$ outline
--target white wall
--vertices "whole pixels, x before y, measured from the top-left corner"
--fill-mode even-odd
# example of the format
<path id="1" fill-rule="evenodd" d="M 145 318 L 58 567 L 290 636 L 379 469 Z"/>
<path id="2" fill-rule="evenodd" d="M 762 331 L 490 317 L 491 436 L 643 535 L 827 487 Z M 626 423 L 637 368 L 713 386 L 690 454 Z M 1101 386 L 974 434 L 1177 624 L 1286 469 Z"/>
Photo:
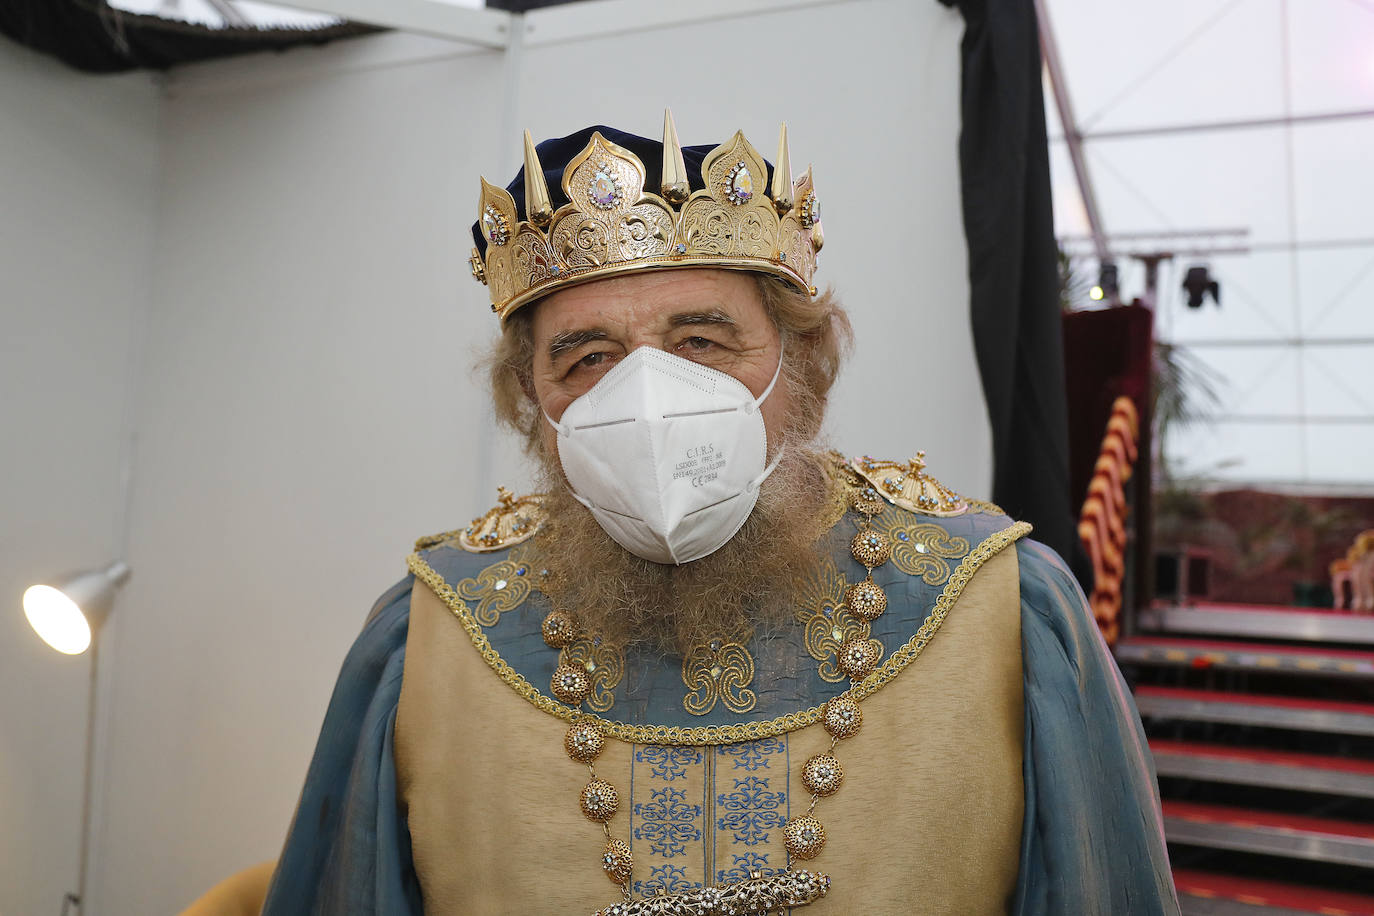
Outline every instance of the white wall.
<path id="1" fill-rule="evenodd" d="M 37 640 L 19 609 L 23 589 L 39 578 L 110 561 L 119 546 L 120 465 L 133 334 L 148 298 L 147 281 L 157 175 L 156 121 L 159 97 L 149 74 L 94 77 L 80 74 L 5 40 L 0 40 L 0 411 L 0 764 L 0 915 L 57 914 L 65 892 L 76 891 L 90 657 L 63 657 Z"/>
<path id="2" fill-rule="evenodd" d="M 374 596 L 399 577 L 413 537 L 461 524 L 491 503 L 494 484 L 523 485 L 514 444 L 494 438 L 483 388 L 469 368 L 496 329 L 466 262 L 479 173 L 504 183 L 519 165 L 519 128 L 552 137 L 599 120 L 654 137 L 670 103 L 685 143 L 723 139 L 738 126 L 771 158 L 779 119 L 788 120 L 795 169 L 814 161 L 828 231 L 820 279 L 835 284 L 851 308 L 860 346 L 832 405 L 831 430 L 842 449 L 898 457 L 926 447 L 937 475 L 980 495 L 990 474 L 987 433 L 970 338 L 956 158 L 959 16 L 935 3 L 855 0 L 729 20 L 755 50 L 740 54 L 703 22 L 618 37 L 559 38 L 558 15 L 535 15 L 512 82 L 504 55 L 395 34 L 174 71 L 161 107 L 159 203 L 150 315 L 135 403 L 138 443 L 129 558 L 136 576 L 120 597 L 111 643 L 110 751 L 93 868 L 91 916 L 173 911 L 226 873 L 277 854 L 340 662 Z M 904 213 L 901 230 L 880 232 L 878 217 Z M 57 716 L 80 723 L 79 695 Z M 690 80 L 663 73 L 674 56 Z"/>
<path id="3" fill-rule="evenodd" d="M 492 139 L 471 130 L 472 100 L 496 91 L 501 68 L 495 52 L 467 53 L 398 66 L 377 64 L 365 42 L 328 48 L 329 72 L 273 76 L 271 60 L 250 70 L 227 68 L 222 82 L 172 78 L 164 108 L 162 194 L 153 303 L 138 418 L 140 434 L 130 563 L 142 573 L 122 597 L 106 815 L 93 884 L 100 915 L 171 912 L 230 872 L 278 854 L 338 668 L 374 597 L 405 574 L 404 558 L 416 536 L 467 521 L 478 496 L 472 474 L 490 433 L 484 403 L 468 382 L 473 342 L 492 332 L 466 264 L 472 176 L 495 156 Z M 389 35 L 384 44 L 424 53 L 435 43 Z"/>

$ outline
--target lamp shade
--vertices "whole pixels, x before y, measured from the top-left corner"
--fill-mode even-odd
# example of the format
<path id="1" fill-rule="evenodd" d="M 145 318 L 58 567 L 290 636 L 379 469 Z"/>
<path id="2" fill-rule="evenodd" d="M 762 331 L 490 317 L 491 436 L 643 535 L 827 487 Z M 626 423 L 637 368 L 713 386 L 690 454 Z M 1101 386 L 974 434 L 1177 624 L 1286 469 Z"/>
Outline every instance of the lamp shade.
<path id="1" fill-rule="evenodd" d="M 51 647 L 66 654 L 75 655 L 85 652 L 92 642 L 93 636 L 109 612 L 115 592 L 131 573 L 129 567 L 120 560 L 105 568 L 81 573 L 59 579 L 54 585 L 42 584 L 32 586 L 24 592 L 23 603 L 26 617 L 37 634 Z"/>

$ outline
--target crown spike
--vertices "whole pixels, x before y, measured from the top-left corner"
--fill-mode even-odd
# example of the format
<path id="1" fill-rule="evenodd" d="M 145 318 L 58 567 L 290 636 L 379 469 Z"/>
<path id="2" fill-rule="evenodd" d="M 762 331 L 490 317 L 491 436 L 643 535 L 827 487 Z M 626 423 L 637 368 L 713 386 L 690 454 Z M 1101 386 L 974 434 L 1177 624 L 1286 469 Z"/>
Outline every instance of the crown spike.
<path id="1" fill-rule="evenodd" d="M 552 219 L 553 207 L 544 174 L 530 133 L 527 129 L 524 133 L 525 208 L 528 220 L 540 229 L 546 227 Z"/>
<path id="2" fill-rule="evenodd" d="M 680 143 L 670 109 L 665 109 L 663 140 L 663 160 L 660 190 L 664 199 L 674 206 L 679 206 L 687 200 L 690 194 L 690 186 Z"/>
<path id="3" fill-rule="evenodd" d="M 770 192 L 779 216 L 783 216 L 791 210 L 794 204 L 794 188 L 788 148 L 787 125 L 783 122 L 780 129 L 779 150 L 777 159 L 774 166 L 772 186 Z"/>

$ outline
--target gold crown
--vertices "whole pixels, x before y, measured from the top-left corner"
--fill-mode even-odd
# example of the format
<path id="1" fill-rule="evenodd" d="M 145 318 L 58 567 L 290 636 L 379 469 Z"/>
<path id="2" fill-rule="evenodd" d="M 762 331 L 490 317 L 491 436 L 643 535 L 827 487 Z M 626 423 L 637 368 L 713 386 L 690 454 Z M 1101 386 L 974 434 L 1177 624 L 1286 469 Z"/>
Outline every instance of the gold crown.
<path id="1" fill-rule="evenodd" d="M 740 131 L 708 154 L 701 165 L 705 188 L 692 193 L 671 113 L 665 113 L 661 194 L 645 192 L 646 170 L 638 156 L 594 133 L 586 147 L 564 168 L 561 187 L 571 202 L 554 212 L 544 174 L 529 132 L 524 135 L 526 220 L 519 220 L 513 195 L 482 178 L 479 225 L 488 243 L 485 261 L 475 246 L 470 261 L 474 277 L 489 286 L 492 308 L 504 321 L 521 306 L 563 287 L 634 271 L 688 267 L 712 267 L 755 271 L 777 276 L 815 296 L 812 279 L 824 238 L 810 168 L 794 184 L 788 154 L 786 124 L 782 125 L 776 167 L 766 195 L 754 189 L 767 175 L 766 163 Z"/>

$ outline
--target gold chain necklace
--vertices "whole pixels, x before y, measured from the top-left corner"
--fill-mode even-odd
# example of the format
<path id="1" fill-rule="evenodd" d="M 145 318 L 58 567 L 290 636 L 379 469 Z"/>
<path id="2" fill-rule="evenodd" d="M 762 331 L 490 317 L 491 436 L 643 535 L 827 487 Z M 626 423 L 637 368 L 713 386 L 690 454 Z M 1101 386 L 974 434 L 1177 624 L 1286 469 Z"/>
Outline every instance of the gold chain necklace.
<path id="1" fill-rule="evenodd" d="M 845 692 L 824 703 L 822 725 L 831 738 L 828 749 L 808 759 L 803 768 L 802 782 L 812 794 L 806 812 L 790 819 L 783 827 L 784 843 L 788 851 L 788 868 L 769 876 L 756 869 L 738 881 L 671 894 L 661 889 L 656 896 L 634 900 L 631 890 L 633 858 L 629 844 L 612 836 L 609 824 L 620 807 L 617 789 L 596 775 L 594 762 L 605 747 L 605 737 L 593 720 L 575 721 L 565 735 L 564 748 L 571 760 L 588 766 L 589 781 L 580 793 L 580 807 L 586 818 L 601 825 L 607 841 L 601 864 L 608 878 L 621 889 L 623 900 L 596 911 L 594 916 L 747 916 L 807 905 L 827 895 L 831 881 L 826 874 L 792 867 L 792 859 L 809 860 L 819 855 L 825 845 L 826 831 L 814 812 L 820 799 L 837 793 L 845 771 L 833 753 L 840 741 L 857 733 L 863 721 L 860 705 Z M 870 624 L 887 610 L 887 596 L 873 580 L 871 571 L 889 560 L 893 547 L 890 537 L 874 528 L 871 520 L 883 509 L 883 500 L 873 487 L 866 485 L 853 491 L 849 504 L 862 518 L 850 545 L 851 555 L 867 569 L 865 579 L 846 588 L 845 603 L 864 623 L 862 631 L 839 646 L 836 664 L 851 681 L 851 688 L 875 669 L 884 651 L 880 642 L 870 637 Z M 561 663 L 552 675 L 551 692 L 562 702 L 576 709 L 586 699 L 592 684 L 584 666 Z M 570 644 L 577 636 L 576 621 L 565 611 L 552 610 L 544 618 L 541 629 L 546 644 L 558 650 Z"/>

